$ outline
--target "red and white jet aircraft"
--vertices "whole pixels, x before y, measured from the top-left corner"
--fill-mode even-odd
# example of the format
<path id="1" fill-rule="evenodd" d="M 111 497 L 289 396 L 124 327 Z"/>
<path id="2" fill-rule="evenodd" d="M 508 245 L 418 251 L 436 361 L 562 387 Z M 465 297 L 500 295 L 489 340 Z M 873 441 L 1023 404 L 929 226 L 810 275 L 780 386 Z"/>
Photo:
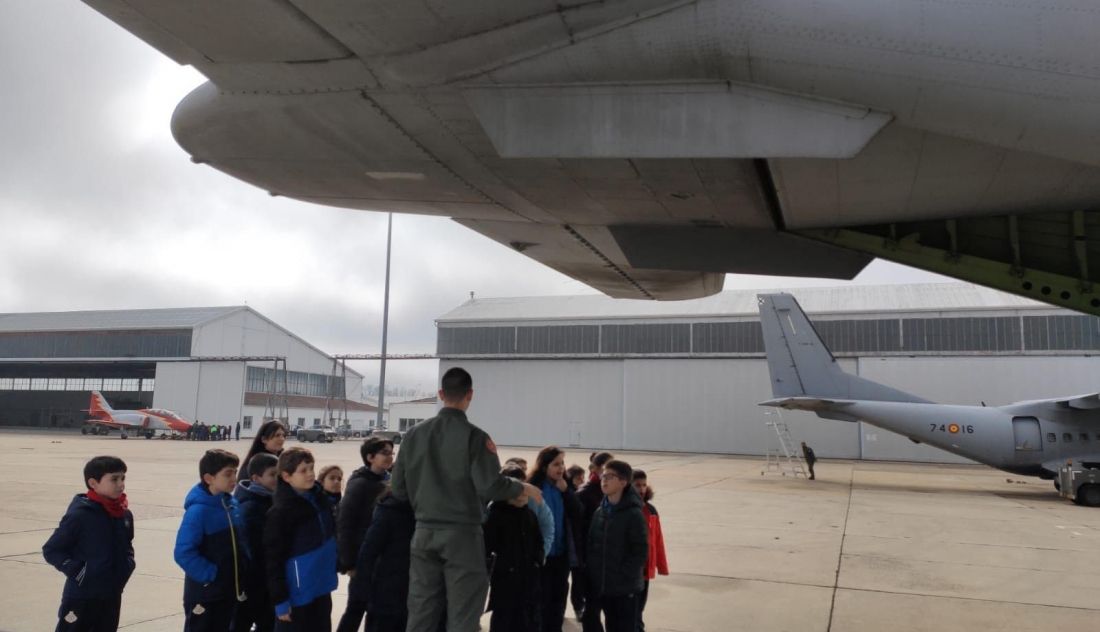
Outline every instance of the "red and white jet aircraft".
<path id="1" fill-rule="evenodd" d="M 111 407 L 100 391 L 92 391 L 89 410 L 84 411 L 88 413 L 87 425 L 82 429 L 82 433 L 87 434 L 90 426 L 93 432 L 98 428 L 104 435 L 110 429 L 118 429 L 122 431 L 122 438 L 127 438 L 127 431 L 132 431 L 150 438 L 158 431 L 186 432 L 193 425 L 172 411 L 161 409 L 116 410 Z"/>

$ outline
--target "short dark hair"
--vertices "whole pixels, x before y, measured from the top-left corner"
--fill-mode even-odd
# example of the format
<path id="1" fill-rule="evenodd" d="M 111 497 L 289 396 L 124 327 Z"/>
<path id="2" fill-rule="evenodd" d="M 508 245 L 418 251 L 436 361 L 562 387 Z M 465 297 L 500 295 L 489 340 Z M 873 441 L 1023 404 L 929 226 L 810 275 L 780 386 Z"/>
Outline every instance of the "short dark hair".
<path id="1" fill-rule="evenodd" d="M 278 458 L 269 453 L 263 452 L 253 456 L 248 463 L 247 469 L 249 477 L 258 476 L 262 476 L 264 472 L 271 468 L 276 468 L 278 465 Z"/>
<path id="2" fill-rule="evenodd" d="M 239 457 L 231 452 L 221 449 L 211 449 L 206 451 L 199 461 L 199 468 L 200 478 L 208 474 L 214 476 L 223 469 L 227 467 L 238 467 L 240 462 Z"/>
<path id="3" fill-rule="evenodd" d="M 361 444 L 360 451 L 361 457 L 364 465 L 368 465 L 368 456 L 373 456 L 380 452 L 388 445 L 391 450 L 395 447 L 392 440 L 379 437 L 369 437 Z"/>
<path id="4" fill-rule="evenodd" d="M 647 479 L 647 475 L 644 470 L 635 468 L 632 473 L 632 480 Z"/>
<path id="5" fill-rule="evenodd" d="M 640 469 L 634 469 L 632 475 L 631 481 L 643 480 L 647 480 L 646 490 L 642 500 L 647 502 L 653 499 L 655 493 L 652 486 L 648 485 L 648 479 L 645 471 Z"/>
<path id="6" fill-rule="evenodd" d="M 578 465 L 574 464 L 567 468 L 566 473 L 567 478 L 572 479 L 579 475 L 583 475 L 587 472 L 584 468 Z"/>
<path id="7" fill-rule="evenodd" d="M 298 447 L 295 447 L 284 450 L 278 458 L 278 466 L 280 474 L 284 473 L 291 475 L 297 470 L 299 465 L 303 463 L 316 463 L 312 454 L 308 449 Z"/>
<path id="8" fill-rule="evenodd" d="M 472 377 L 467 371 L 459 367 L 454 367 L 445 372 L 441 380 L 441 389 L 443 392 L 444 400 L 452 402 L 462 400 L 472 389 Z"/>
<path id="9" fill-rule="evenodd" d="M 522 481 L 526 481 L 526 477 L 524 471 L 519 466 L 513 465 L 509 465 L 502 468 L 501 473 L 504 476 L 516 479 Z"/>
<path id="10" fill-rule="evenodd" d="M 610 470 L 628 483 L 632 481 L 632 469 L 628 462 L 613 459 L 606 462 L 604 466 L 605 470 Z"/>
<path id="11" fill-rule="evenodd" d="M 591 457 L 591 463 L 598 467 L 606 467 L 606 464 L 614 458 L 610 452 L 602 451 L 593 453 Z"/>
<path id="12" fill-rule="evenodd" d="M 120 458 L 113 456 L 98 456 L 91 459 L 85 464 L 83 472 L 86 487 L 89 479 L 93 479 L 99 482 L 103 476 L 114 473 L 123 473 L 127 472 L 127 466 Z"/>

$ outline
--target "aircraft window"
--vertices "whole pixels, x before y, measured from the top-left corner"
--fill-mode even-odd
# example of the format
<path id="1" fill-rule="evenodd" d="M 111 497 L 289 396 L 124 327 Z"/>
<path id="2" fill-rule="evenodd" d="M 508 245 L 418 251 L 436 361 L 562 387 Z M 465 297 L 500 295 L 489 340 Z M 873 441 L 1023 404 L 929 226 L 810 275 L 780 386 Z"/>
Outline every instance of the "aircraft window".
<path id="1" fill-rule="evenodd" d="M 1080 433 L 1079 437 L 1081 441 L 1089 441 L 1089 437 L 1088 433 Z"/>
<path id="2" fill-rule="evenodd" d="M 1056 442 L 1057 438 L 1056 437 L 1056 433 L 1050 432 L 1052 433 L 1047 433 L 1047 441 L 1051 443 L 1052 443 Z"/>
<path id="3" fill-rule="evenodd" d="M 1063 433 L 1063 441 L 1068 443 L 1073 441 L 1073 437 L 1072 433 Z"/>

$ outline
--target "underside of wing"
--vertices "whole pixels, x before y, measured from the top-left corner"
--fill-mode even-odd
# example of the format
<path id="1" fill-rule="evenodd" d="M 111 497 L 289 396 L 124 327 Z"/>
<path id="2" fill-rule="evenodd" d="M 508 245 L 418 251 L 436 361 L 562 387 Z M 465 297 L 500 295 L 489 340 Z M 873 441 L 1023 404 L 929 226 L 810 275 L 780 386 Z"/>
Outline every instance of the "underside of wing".
<path id="1" fill-rule="evenodd" d="M 336 2 L 329 0 L 85 0 L 89 5 L 180 63 L 192 65 L 211 80 L 182 101 L 173 118 L 174 137 L 193 159 L 275 194 L 331 206 L 447 216 L 613 296 L 664 299 L 701 297 L 719 290 L 723 272 L 851 279 L 875 256 L 1098 315 L 1100 311 L 1100 119 L 1093 115 L 1100 96 L 1095 37 L 1067 37 L 1055 51 L 1040 33 L 1094 28 L 1078 14 L 1033 2 L 1027 9 L 884 0 L 853 21 L 844 2 L 804 11 L 798 3 L 641 0 L 553 2 L 549 0 L 431 0 Z"/>

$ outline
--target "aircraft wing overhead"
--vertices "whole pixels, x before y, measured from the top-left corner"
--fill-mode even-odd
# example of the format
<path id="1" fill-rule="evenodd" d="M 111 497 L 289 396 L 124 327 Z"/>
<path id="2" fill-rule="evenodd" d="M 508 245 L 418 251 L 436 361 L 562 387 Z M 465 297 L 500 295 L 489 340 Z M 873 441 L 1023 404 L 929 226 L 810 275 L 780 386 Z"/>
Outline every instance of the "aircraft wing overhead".
<path id="1" fill-rule="evenodd" d="M 211 80 L 181 101 L 171 121 L 175 139 L 195 160 L 275 194 L 334 207 L 446 216 L 617 298 L 683 299 L 713 294 L 727 272 L 851 279 L 875 256 L 1100 316 L 1100 182 L 1099 39 L 1049 34 L 1094 32 L 1100 21 L 1068 0 L 1009 5 L 839 0 L 814 6 L 765 0 L 608 0 L 597 2 L 538 0 L 427 0 L 336 2 L 329 0 L 84 0 L 87 4 L 181 64 L 190 64 Z"/>

